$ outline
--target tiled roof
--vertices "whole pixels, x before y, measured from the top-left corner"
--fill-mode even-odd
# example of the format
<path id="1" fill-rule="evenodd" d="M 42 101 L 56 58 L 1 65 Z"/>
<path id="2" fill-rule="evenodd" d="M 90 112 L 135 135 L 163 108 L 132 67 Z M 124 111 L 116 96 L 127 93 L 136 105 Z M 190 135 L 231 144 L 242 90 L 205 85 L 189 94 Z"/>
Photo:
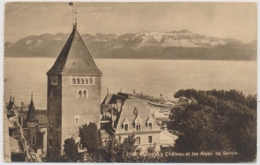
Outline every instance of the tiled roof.
<path id="1" fill-rule="evenodd" d="M 129 130 L 135 128 L 134 126 L 134 122 L 135 120 L 138 116 L 141 120 L 142 124 L 141 129 L 146 129 L 147 127 L 147 121 L 150 117 L 151 118 L 153 126 L 158 126 L 157 122 L 151 114 L 149 110 L 144 104 L 142 100 L 125 99 L 127 100 L 125 101 L 121 112 L 118 118 L 116 125 L 116 129 L 122 129 L 122 125 L 125 119 L 127 119 L 129 123 Z M 137 111 L 137 115 L 135 114 Z"/>
<path id="2" fill-rule="evenodd" d="M 11 137 L 10 138 L 10 149 L 11 153 L 20 153 L 24 152 L 23 149 L 22 145 L 20 141 L 21 140 L 17 140 Z"/>
<path id="3" fill-rule="evenodd" d="M 76 26 L 75 25 L 71 34 L 63 48 L 57 59 L 52 67 L 47 73 L 48 74 L 74 74 L 93 75 L 100 75 L 102 74 L 100 70 L 97 67 L 93 59 L 79 33 L 76 28 Z"/>
<path id="4" fill-rule="evenodd" d="M 122 100 L 123 101 L 126 99 L 122 96 L 114 94 L 108 94 L 103 101 L 102 104 L 116 104 L 118 99 Z"/>

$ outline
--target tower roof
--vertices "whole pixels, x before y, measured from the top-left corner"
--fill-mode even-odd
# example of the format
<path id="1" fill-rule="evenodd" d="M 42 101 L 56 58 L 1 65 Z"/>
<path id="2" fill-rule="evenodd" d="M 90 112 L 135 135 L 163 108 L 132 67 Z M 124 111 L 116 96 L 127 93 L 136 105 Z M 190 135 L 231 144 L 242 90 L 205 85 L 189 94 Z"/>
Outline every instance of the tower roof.
<path id="1" fill-rule="evenodd" d="M 29 109 L 27 113 L 27 116 L 26 121 L 36 121 L 37 120 L 36 116 L 36 112 L 33 100 L 33 98 L 32 96 L 31 101 L 29 107 Z"/>
<path id="2" fill-rule="evenodd" d="M 103 74 L 101 72 L 96 65 L 94 61 L 85 44 L 76 28 L 76 25 L 74 25 L 73 30 L 67 41 L 64 46 L 54 64 L 51 69 L 46 73 L 49 74 L 74 74 L 93 75 L 99 75 Z"/>

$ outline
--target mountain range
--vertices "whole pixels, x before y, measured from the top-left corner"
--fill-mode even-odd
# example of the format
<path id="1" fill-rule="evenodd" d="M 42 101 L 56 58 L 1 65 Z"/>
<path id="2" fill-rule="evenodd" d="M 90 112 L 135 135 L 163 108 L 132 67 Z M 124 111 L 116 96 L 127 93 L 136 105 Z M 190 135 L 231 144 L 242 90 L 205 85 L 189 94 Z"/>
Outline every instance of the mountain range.
<path id="1" fill-rule="evenodd" d="M 97 33 L 96 35 L 86 34 L 82 34 L 81 36 L 89 50 L 93 58 L 105 58 L 128 59 L 184 59 L 207 60 L 248 60 L 252 61 L 257 59 L 257 43 L 255 40 L 249 43 L 245 43 L 231 38 L 221 38 L 209 37 L 202 35 L 193 33 L 187 30 L 179 30 L 181 31 L 161 32 L 151 32 L 129 33 L 120 35 L 112 34 L 107 34 Z M 70 34 L 60 33 L 57 34 L 43 34 L 38 36 L 32 35 L 23 38 L 14 43 L 9 42 L 5 42 L 5 57 L 47 57 L 56 58 L 59 54 Z"/>

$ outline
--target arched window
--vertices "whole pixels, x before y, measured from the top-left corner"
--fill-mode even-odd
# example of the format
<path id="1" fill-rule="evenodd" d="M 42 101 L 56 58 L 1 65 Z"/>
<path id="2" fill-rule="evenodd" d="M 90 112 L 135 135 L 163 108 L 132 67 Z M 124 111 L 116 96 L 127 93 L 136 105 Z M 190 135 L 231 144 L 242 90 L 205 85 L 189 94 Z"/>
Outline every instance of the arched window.
<path id="1" fill-rule="evenodd" d="M 84 79 L 80 80 L 82 81 L 82 84 L 84 84 Z"/>
<path id="2" fill-rule="evenodd" d="M 92 78 L 90 78 L 89 81 L 90 84 L 92 84 Z"/>
<path id="3" fill-rule="evenodd" d="M 88 84 L 88 79 L 86 79 L 86 84 Z"/>
<path id="4" fill-rule="evenodd" d="M 78 97 L 82 97 L 82 91 L 80 89 L 78 92 Z"/>
<path id="5" fill-rule="evenodd" d="M 76 84 L 76 81 L 74 77 L 72 80 L 72 84 Z"/>
<path id="6" fill-rule="evenodd" d="M 83 97 L 86 97 L 86 90 L 84 90 L 83 93 Z"/>
<path id="7" fill-rule="evenodd" d="M 80 79 L 78 77 L 77 82 L 79 85 L 80 83 Z"/>

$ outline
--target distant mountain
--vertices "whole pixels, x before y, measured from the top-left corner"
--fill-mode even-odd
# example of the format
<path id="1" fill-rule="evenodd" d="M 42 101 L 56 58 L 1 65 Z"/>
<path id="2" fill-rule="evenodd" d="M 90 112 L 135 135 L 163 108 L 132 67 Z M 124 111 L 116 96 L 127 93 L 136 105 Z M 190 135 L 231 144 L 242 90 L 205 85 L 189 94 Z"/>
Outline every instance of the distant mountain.
<path id="1" fill-rule="evenodd" d="M 152 32 L 130 33 L 124 34 L 122 35 L 97 33 L 97 35 L 83 34 L 82 37 L 90 52 L 94 58 L 108 58 L 131 59 L 194 59 L 217 60 L 256 60 L 257 54 L 257 45 L 255 40 L 250 43 L 243 43 L 234 39 L 225 39 L 203 36 L 205 35 L 195 34 L 185 29 L 180 31 L 163 32 Z M 55 35 L 51 34 L 45 34 L 38 36 L 33 35 L 25 37 L 15 43 L 5 42 L 5 57 L 57 57 L 70 34 L 59 33 Z"/>

